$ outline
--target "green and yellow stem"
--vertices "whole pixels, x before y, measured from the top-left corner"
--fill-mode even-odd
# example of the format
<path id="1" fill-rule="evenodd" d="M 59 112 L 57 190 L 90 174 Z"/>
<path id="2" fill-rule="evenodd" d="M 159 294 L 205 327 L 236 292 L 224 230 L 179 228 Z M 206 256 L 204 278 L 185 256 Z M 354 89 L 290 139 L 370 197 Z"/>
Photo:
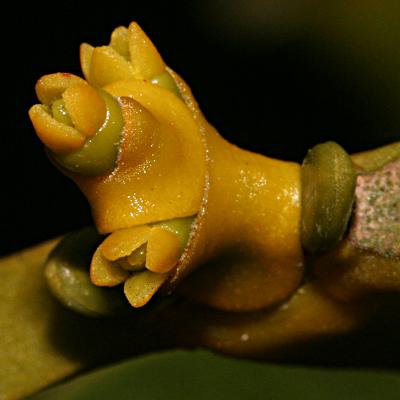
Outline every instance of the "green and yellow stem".
<path id="1" fill-rule="evenodd" d="M 126 27 L 119 27 L 112 33 L 109 45 L 96 47 L 84 43 L 79 51 L 84 79 L 68 74 L 47 75 L 39 80 L 36 89 L 40 104 L 31 107 L 30 116 L 36 132 L 61 170 L 76 182 L 89 201 L 97 230 L 106 236 L 94 251 L 85 275 L 56 255 L 68 253 L 71 242 L 65 240 L 48 261 L 46 273 L 50 288 L 63 303 L 75 311 L 87 314 L 108 314 L 103 304 L 115 286 L 122 285 L 127 301 L 135 308 L 143 307 L 159 292 L 165 294 L 174 291 L 187 300 L 189 311 L 201 309 L 201 321 L 193 320 L 195 342 L 228 353 L 244 356 L 266 355 L 289 344 L 345 332 L 361 326 L 371 315 L 374 307 L 361 296 L 348 294 L 358 291 L 373 298 L 374 291 L 364 290 L 370 279 L 379 280 L 378 291 L 393 290 L 388 279 L 399 266 L 398 256 L 383 261 L 347 250 L 354 202 L 359 199 L 355 188 L 359 178 L 357 174 L 374 170 L 399 157 L 399 143 L 372 152 L 350 156 L 337 144 L 330 142 L 315 146 L 308 154 L 303 165 L 276 160 L 242 150 L 226 142 L 203 117 L 187 85 L 167 67 L 153 44 L 135 22 Z M 377 268 L 367 270 L 360 267 L 360 261 L 373 259 Z M 94 304 L 80 295 L 80 287 L 86 287 L 95 299 Z M 76 281 L 73 285 L 61 274 L 63 268 L 69 269 Z M 343 260 L 352 273 L 335 274 Z M 396 189 L 388 195 L 398 196 Z"/>

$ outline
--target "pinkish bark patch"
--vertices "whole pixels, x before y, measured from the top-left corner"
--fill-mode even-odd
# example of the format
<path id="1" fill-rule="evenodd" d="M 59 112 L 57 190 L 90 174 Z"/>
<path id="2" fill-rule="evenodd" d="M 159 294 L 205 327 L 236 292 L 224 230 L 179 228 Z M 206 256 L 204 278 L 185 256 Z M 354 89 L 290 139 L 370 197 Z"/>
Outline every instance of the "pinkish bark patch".
<path id="1" fill-rule="evenodd" d="M 356 185 L 355 196 L 355 208 L 353 214 L 353 222 L 351 227 L 349 236 L 351 241 L 360 248 L 372 250 L 388 256 L 400 256 L 400 159 L 397 159 L 375 172 L 358 176 Z"/>

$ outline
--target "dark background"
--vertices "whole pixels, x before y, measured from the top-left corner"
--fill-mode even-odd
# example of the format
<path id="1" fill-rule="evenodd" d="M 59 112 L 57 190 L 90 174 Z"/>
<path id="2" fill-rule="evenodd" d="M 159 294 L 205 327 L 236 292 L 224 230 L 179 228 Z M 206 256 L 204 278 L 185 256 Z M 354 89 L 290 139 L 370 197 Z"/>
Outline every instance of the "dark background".
<path id="1" fill-rule="evenodd" d="M 0 254 L 5 254 L 50 238 L 91 222 L 90 211 L 85 200 L 72 183 L 62 176 L 48 161 L 27 116 L 28 108 L 36 102 L 34 91 L 35 81 L 42 75 L 54 72 L 69 72 L 80 74 L 78 52 L 79 43 L 85 41 L 93 45 L 107 44 L 112 29 L 136 20 L 155 43 L 166 62 L 188 82 L 208 119 L 227 139 L 245 148 L 275 157 L 301 161 L 308 148 L 319 142 L 335 139 L 350 152 L 363 150 L 400 139 L 399 105 L 400 101 L 400 9 L 398 1 L 291 1 L 287 0 L 263 1 L 256 0 L 168 2 L 142 1 L 127 2 L 113 1 L 106 5 L 84 2 L 54 2 L 47 4 L 36 2 L 30 7 L 12 4 L 10 10 L 3 14 L 2 45 L 3 78 L 1 82 L 3 97 L 2 118 L 6 121 L 0 136 L 1 145 Z"/>

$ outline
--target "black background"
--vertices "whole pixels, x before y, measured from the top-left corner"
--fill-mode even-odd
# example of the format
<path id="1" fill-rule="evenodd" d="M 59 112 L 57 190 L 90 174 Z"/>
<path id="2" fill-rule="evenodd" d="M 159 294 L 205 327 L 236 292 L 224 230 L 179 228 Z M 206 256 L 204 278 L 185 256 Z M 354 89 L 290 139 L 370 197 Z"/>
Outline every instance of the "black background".
<path id="1" fill-rule="evenodd" d="M 336 140 L 351 153 L 399 139 L 400 125 L 390 93 L 390 76 L 385 75 L 386 86 L 382 84 L 382 76 L 378 70 L 362 69 L 368 64 L 369 54 L 374 59 L 374 48 L 363 50 L 364 59 L 355 66 L 344 36 L 325 36 L 309 23 L 309 2 L 304 1 L 304 7 L 297 8 L 296 18 L 289 17 L 293 10 L 287 1 L 282 1 L 275 26 L 274 19 L 258 25 L 254 22 L 271 12 L 269 2 L 252 1 L 128 2 L 112 1 L 105 5 L 83 2 L 33 3 L 28 7 L 14 3 L 3 15 L 2 49 L 3 77 L 1 82 L 3 98 L 1 144 L 0 253 L 5 254 L 91 223 L 90 211 L 85 200 L 72 183 L 62 176 L 48 161 L 27 116 L 28 108 L 35 103 L 34 84 L 41 75 L 54 72 L 70 72 L 79 74 L 78 45 L 84 41 L 94 45 L 108 44 L 110 32 L 118 25 L 127 25 L 135 19 L 155 43 L 168 65 L 181 74 L 189 84 L 209 121 L 229 140 L 245 148 L 275 157 L 301 161 L 309 147 L 326 140 Z M 255 8 L 253 19 L 239 9 L 241 4 Z M 334 15 L 340 32 L 340 12 Z M 399 31 L 394 30 L 385 36 L 399 36 Z M 329 14 L 331 9 L 322 7 L 321 12 Z M 386 55 L 389 66 L 391 54 Z M 232 11 L 232 3 L 239 7 Z"/>

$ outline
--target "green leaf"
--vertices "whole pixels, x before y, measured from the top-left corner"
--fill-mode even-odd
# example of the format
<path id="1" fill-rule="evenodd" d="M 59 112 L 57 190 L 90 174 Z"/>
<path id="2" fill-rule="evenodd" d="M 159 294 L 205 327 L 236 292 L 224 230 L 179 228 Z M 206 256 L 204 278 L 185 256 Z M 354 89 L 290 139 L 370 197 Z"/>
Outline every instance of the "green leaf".
<path id="1" fill-rule="evenodd" d="M 400 392 L 400 374 L 396 372 L 346 369 L 323 369 L 275 365 L 268 363 L 231 359 L 204 351 L 189 351 L 175 350 L 136 358 L 80 376 L 71 381 L 47 390 L 31 398 L 31 400 L 36 400 L 125 399 L 144 399 L 149 400 L 164 399 L 220 399 L 266 399 L 281 400 L 285 399 L 329 400 L 397 398 Z"/>

